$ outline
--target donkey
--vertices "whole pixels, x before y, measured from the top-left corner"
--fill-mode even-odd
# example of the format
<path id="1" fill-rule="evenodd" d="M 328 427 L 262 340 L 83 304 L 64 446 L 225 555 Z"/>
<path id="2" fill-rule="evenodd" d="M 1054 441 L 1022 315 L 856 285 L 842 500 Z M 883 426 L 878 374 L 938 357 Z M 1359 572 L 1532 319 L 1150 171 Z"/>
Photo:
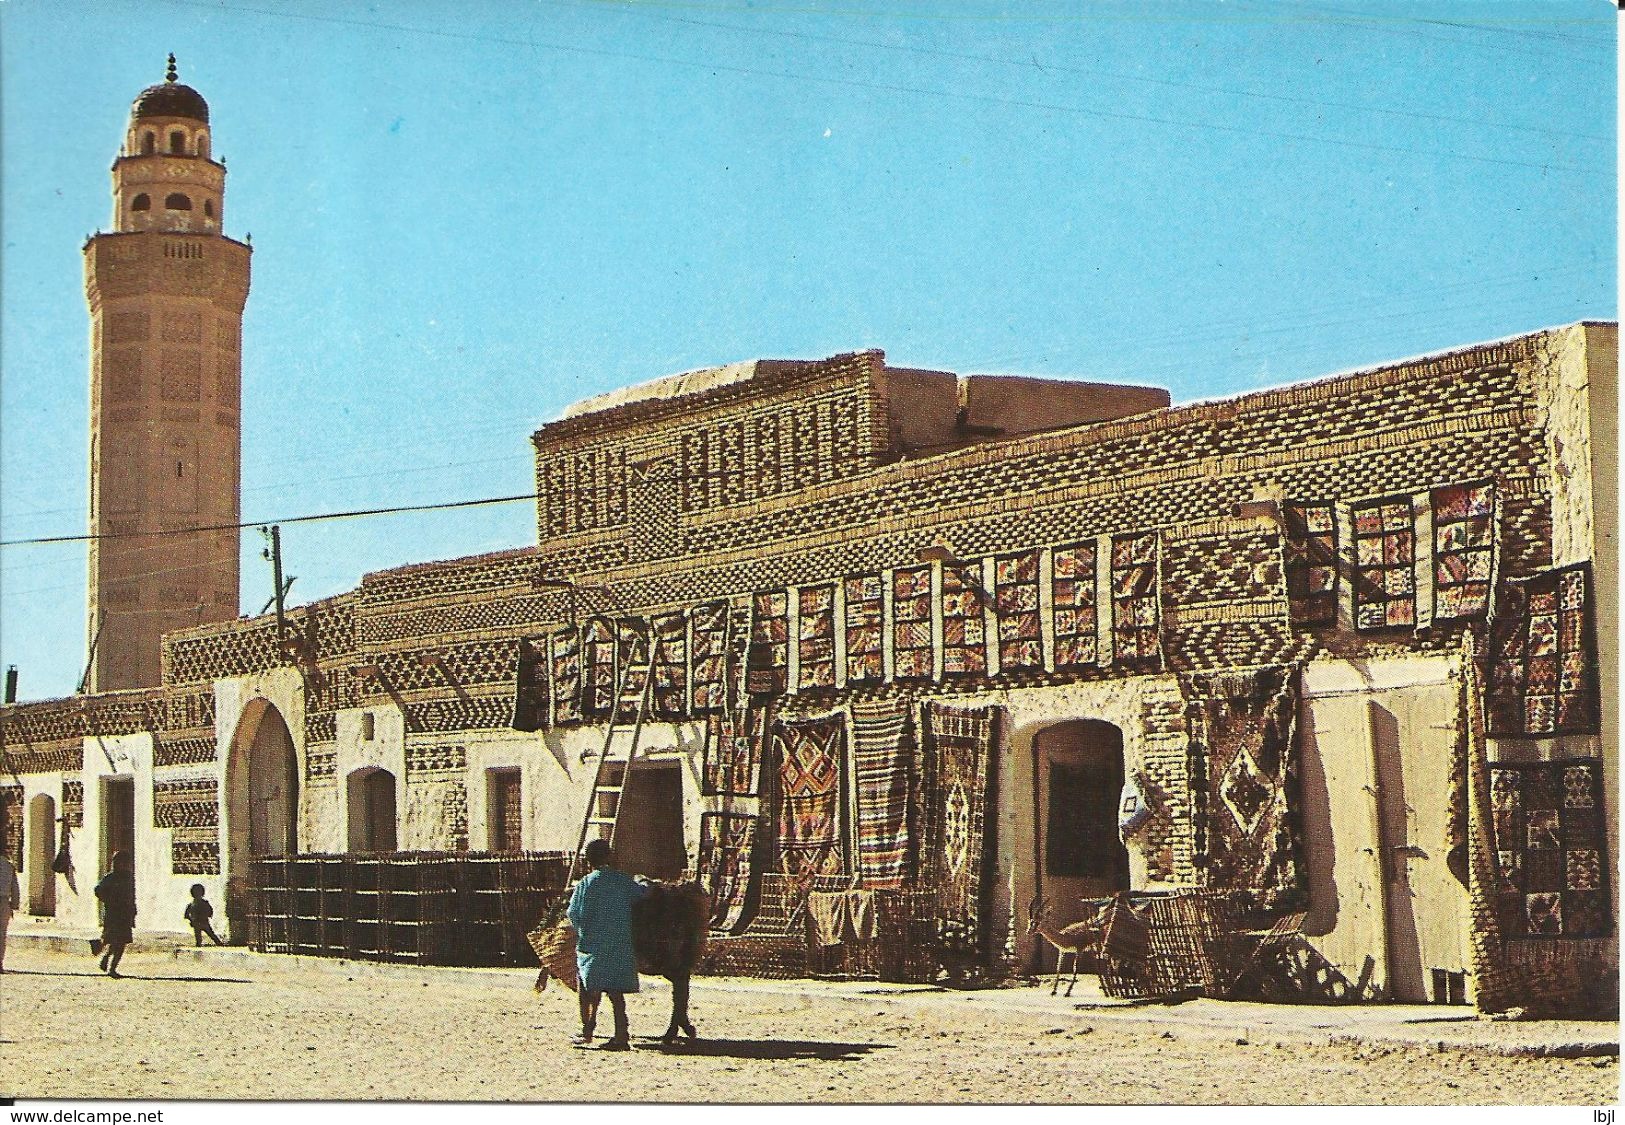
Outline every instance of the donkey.
<path id="1" fill-rule="evenodd" d="M 1103 918 L 1099 915 L 1063 926 L 1056 925 L 1049 917 L 1049 902 L 1040 894 L 1034 897 L 1028 908 L 1029 920 L 1028 935 L 1038 934 L 1057 950 L 1056 976 L 1050 994 L 1056 995 L 1067 955 L 1071 957 L 1071 975 L 1066 996 L 1071 997 L 1077 978 L 1079 953 L 1098 953 L 1104 930 Z"/>
<path id="2" fill-rule="evenodd" d="M 640 972 L 663 977 L 671 983 L 673 995 L 671 1020 L 660 1042 L 668 1044 L 676 1040 L 680 1032 L 693 1040 L 698 1034 L 688 1015 L 691 975 L 703 958 L 707 944 L 711 899 L 698 882 L 676 883 L 648 881 L 648 893 L 632 907 L 633 946 Z M 535 991 L 543 991 L 551 972 L 545 960 L 535 981 Z M 559 978 L 572 989 L 578 987 L 572 972 Z M 569 947 L 573 949 L 573 935 Z"/>

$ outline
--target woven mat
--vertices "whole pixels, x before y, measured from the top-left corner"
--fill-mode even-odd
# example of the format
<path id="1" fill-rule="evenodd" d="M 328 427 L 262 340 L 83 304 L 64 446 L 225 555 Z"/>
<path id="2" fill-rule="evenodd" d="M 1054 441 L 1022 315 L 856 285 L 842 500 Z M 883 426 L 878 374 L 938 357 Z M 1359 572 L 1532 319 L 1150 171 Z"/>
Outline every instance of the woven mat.
<path id="1" fill-rule="evenodd" d="M 700 869 L 704 886 L 712 897 L 710 925 L 713 930 L 736 935 L 749 925 L 759 891 L 758 842 L 758 818 L 753 814 L 705 812 L 701 819 Z"/>
<path id="2" fill-rule="evenodd" d="M 1304 905 L 1307 895 L 1302 857 L 1296 729 L 1297 678 L 1290 668 L 1273 668 L 1250 673 L 1191 676 L 1185 687 L 1191 732 L 1190 754 L 1200 765 L 1206 784 L 1195 789 L 1198 864 L 1207 888 L 1248 894 L 1258 910 L 1288 910 Z"/>
<path id="3" fill-rule="evenodd" d="M 845 756 L 846 718 L 841 712 L 814 718 L 776 721 L 773 726 L 773 753 L 779 769 L 780 803 L 778 822 L 779 869 L 799 886 L 820 875 L 839 875 L 845 870 L 842 816 L 842 764 Z"/>
<path id="4" fill-rule="evenodd" d="M 913 766 L 913 742 L 909 728 L 909 711 L 906 705 L 852 703 L 854 777 L 857 795 L 857 865 L 862 885 L 871 889 L 902 890 L 911 872 L 911 838 L 909 820 L 910 783 Z"/>
<path id="5" fill-rule="evenodd" d="M 922 705 L 924 777 L 922 866 L 933 893 L 940 954 L 975 958 L 983 946 L 983 875 L 991 825 L 985 818 L 1000 709 L 995 707 L 968 709 L 927 702 Z"/>
<path id="6" fill-rule="evenodd" d="M 1605 936 L 1612 928 L 1605 845 L 1603 773 L 1599 759 L 1574 759 L 1527 763 L 1493 763 L 1490 767 L 1490 796 L 1497 865 L 1496 906 L 1505 938 L 1585 938 Z"/>

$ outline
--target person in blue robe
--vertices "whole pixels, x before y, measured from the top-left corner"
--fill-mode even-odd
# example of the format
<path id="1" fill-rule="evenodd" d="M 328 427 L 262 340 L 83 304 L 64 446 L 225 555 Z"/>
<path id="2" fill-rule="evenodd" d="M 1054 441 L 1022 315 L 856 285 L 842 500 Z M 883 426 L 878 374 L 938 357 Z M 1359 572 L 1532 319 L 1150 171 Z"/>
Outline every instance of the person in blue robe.
<path id="1" fill-rule="evenodd" d="M 577 934 L 578 997 L 582 1027 L 579 1045 L 592 1043 L 601 998 L 607 993 L 613 1012 L 615 1028 L 613 1037 L 602 1044 L 602 1050 L 627 1050 L 630 1046 L 625 993 L 640 991 L 633 942 L 631 906 L 647 893 L 647 888 L 622 871 L 613 869 L 609 842 L 601 839 L 589 842 L 584 854 L 591 871 L 576 886 L 566 913 Z"/>

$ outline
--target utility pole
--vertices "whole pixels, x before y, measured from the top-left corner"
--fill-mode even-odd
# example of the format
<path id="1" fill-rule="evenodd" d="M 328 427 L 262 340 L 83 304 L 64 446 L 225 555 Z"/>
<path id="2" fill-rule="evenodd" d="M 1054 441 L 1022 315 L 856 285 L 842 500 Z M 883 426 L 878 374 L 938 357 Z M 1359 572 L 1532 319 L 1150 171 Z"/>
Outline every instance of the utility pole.
<path id="1" fill-rule="evenodd" d="M 86 692 L 99 640 L 105 621 L 105 611 L 98 606 L 96 629 L 90 645 L 84 672 L 79 683 L 76 694 L 82 694 Z"/>
<path id="2" fill-rule="evenodd" d="M 278 525 L 273 525 L 260 528 L 261 533 L 268 538 L 269 546 L 261 555 L 272 563 L 278 638 L 279 643 L 286 640 L 286 628 L 284 598 L 285 590 L 282 577 L 282 566 L 280 542 L 280 529 Z"/>

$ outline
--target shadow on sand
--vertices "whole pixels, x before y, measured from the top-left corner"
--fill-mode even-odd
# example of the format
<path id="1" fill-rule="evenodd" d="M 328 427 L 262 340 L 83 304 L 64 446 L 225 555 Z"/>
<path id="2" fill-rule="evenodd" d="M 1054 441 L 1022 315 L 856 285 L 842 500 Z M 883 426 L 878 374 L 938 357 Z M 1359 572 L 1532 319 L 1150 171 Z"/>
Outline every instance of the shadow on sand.
<path id="1" fill-rule="evenodd" d="M 853 1061 L 876 1050 L 892 1049 L 890 1044 L 825 1042 L 786 1040 L 741 1040 L 701 1038 L 697 1040 L 680 1040 L 667 1045 L 657 1039 L 635 1043 L 636 1048 L 675 1055 L 773 1061 L 811 1060 L 828 1061 Z"/>

